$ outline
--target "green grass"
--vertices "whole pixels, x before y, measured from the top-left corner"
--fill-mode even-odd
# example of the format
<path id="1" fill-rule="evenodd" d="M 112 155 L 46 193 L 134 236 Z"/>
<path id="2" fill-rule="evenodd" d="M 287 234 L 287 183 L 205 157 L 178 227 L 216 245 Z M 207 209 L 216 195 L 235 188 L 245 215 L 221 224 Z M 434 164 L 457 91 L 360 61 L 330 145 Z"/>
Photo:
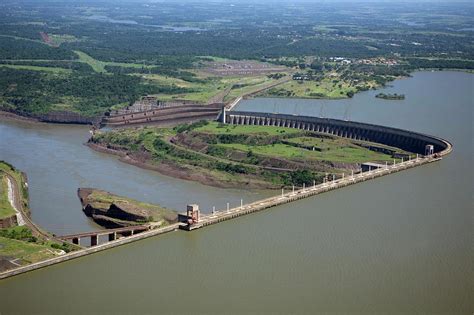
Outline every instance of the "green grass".
<path id="1" fill-rule="evenodd" d="M 11 259 L 20 259 L 19 264 L 24 265 L 29 263 L 33 263 L 55 257 L 55 250 L 46 245 L 41 245 L 29 242 L 0 237 L 0 256 L 7 257 Z"/>
<path id="2" fill-rule="evenodd" d="M 79 39 L 72 35 L 62 34 L 48 34 L 53 44 L 58 45 L 58 46 L 62 44 L 63 43 L 75 42 L 79 41 Z"/>
<path id="3" fill-rule="evenodd" d="M 290 97 L 307 98 L 327 98 L 334 99 L 347 97 L 347 93 L 351 91 L 356 92 L 355 88 L 350 86 L 348 82 L 341 81 L 338 77 L 332 78 L 328 77 L 320 81 L 300 81 L 292 80 L 288 82 L 271 89 L 263 94 L 269 96 L 275 96 L 282 91 L 291 93 Z M 333 83 L 332 80 L 338 80 L 338 83 Z"/>
<path id="4" fill-rule="evenodd" d="M 3 172 L 8 174 L 13 177 L 21 191 L 21 196 L 22 200 L 23 210 L 27 212 L 29 211 L 29 204 L 28 189 L 23 174 L 19 171 L 15 169 L 12 169 L 9 165 L 2 161 L 0 161 L 0 174 Z"/>
<path id="5" fill-rule="evenodd" d="M 135 212 L 135 211 L 140 212 L 145 209 L 150 215 L 154 221 L 160 221 L 167 217 L 174 215 L 174 211 L 160 206 L 159 205 L 151 204 L 124 197 L 115 195 L 104 191 L 98 190 L 93 190 L 91 194 L 87 198 L 88 203 L 95 208 L 103 208 L 108 209 L 111 204 L 115 204 L 120 207 Z"/>
<path id="6" fill-rule="evenodd" d="M 8 198 L 8 192 L 7 179 L 5 175 L 0 172 L 0 219 L 6 218 L 11 216 L 15 214 L 15 211 L 11 205 Z"/>
<path id="7" fill-rule="evenodd" d="M 79 60 L 88 64 L 92 67 L 94 71 L 102 73 L 106 73 L 105 66 L 109 65 L 112 66 L 130 67 L 135 68 L 140 68 L 145 67 L 143 68 L 153 67 L 148 65 L 135 63 L 128 63 L 110 62 L 106 62 L 95 59 L 87 54 L 83 52 L 79 51 L 74 51 L 79 58 Z"/>
<path id="8" fill-rule="evenodd" d="M 226 96 L 225 101 L 227 101 L 238 98 L 239 96 L 251 93 L 266 87 L 276 81 L 266 76 L 260 76 L 256 77 L 251 77 L 241 78 L 236 84 L 246 85 L 240 88 L 236 88 L 232 89 L 228 95 Z"/>
<path id="9" fill-rule="evenodd" d="M 234 135 L 243 134 L 262 134 L 271 136 L 275 135 L 298 134 L 302 133 L 302 131 L 293 128 L 289 128 L 270 126 L 239 125 L 222 125 L 216 122 L 210 122 L 208 125 L 195 129 L 195 131 L 200 132 L 210 133 L 217 134 L 230 134 Z"/>
<path id="10" fill-rule="evenodd" d="M 44 67 L 40 66 L 20 65 L 11 65 L 1 64 L 0 67 L 12 68 L 13 69 L 25 70 L 42 71 L 57 74 L 68 74 L 72 73 L 72 70 L 63 68 L 55 67 Z"/>
<path id="11" fill-rule="evenodd" d="M 393 158 L 389 155 L 372 151 L 355 145 L 342 139 L 324 139 L 324 144 L 319 144 L 314 146 L 321 148 L 324 151 L 315 151 L 280 143 L 270 145 L 256 146 L 241 144 L 219 144 L 219 146 L 230 148 L 246 152 L 251 151 L 256 154 L 272 157 L 279 157 L 291 160 L 295 159 L 302 160 L 316 160 L 336 162 L 347 163 L 362 163 L 372 161 L 393 161 Z"/>
<path id="12" fill-rule="evenodd" d="M 93 58 L 85 53 L 84 53 L 80 51 L 74 51 L 79 58 L 79 60 L 88 64 L 92 67 L 94 71 L 99 72 L 106 72 L 105 67 L 105 62 L 100 61 Z"/>

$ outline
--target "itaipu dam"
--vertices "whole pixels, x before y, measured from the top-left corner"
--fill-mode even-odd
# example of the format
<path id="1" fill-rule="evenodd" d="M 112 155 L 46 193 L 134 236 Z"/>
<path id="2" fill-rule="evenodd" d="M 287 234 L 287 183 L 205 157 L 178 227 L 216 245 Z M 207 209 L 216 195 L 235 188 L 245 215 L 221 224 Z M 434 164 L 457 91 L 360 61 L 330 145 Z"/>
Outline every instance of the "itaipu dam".
<path id="1" fill-rule="evenodd" d="M 90 238 L 91 246 L 65 255 L 11 270 L 0 274 L 0 279 L 12 276 L 90 254 L 150 237 L 178 230 L 190 231 L 231 219 L 326 192 L 411 168 L 438 161 L 451 152 L 453 148 L 450 142 L 441 138 L 416 132 L 378 125 L 336 119 L 268 113 L 226 110 L 225 106 L 218 114 L 217 120 L 224 124 L 237 125 L 250 125 L 273 126 L 299 129 L 326 135 L 331 135 L 351 139 L 376 143 L 398 148 L 417 154 L 399 162 L 394 160 L 393 164 L 377 165 L 371 169 L 357 173 L 344 174 L 340 177 L 325 181 L 321 184 L 311 183 L 302 187 L 294 187 L 288 191 L 282 190 L 278 195 L 246 204 L 242 201 L 237 207 L 230 207 L 229 203 L 225 209 L 213 209 L 211 213 L 201 213 L 198 205 L 192 204 L 187 206 L 187 212 L 179 214 L 178 222 L 164 227 L 142 226 L 130 229 L 106 230 L 70 235 L 57 236 L 60 239 L 80 244 L 81 238 Z M 161 117 L 160 124 L 166 125 L 175 120 L 171 115 L 168 122 L 166 117 Z M 108 241 L 99 244 L 99 235 L 108 235 Z M 135 113 L 138 117 L 156 115 L 157 113 L 143 113 Z M 143 124 L 158 124 L 148 118 Z M 195 120 L 191 116 L 188 121 Z"/>
<path id="2" fill-rule="evenodd" d="M 441 138 L 410 131 L 389 127 L 358 122 L 348 121 L 329 118 L 321 118 L 309 116 L 301 116 L 269 113 L 238 111 L 228 111 L 224 109 L 219 116 L 219 121 L 227 124 L 272 126 L 293 128 L 342 137 L 357 140 L 373 142 L 403 149 L 404 150 L 422 155 L 433 155 L 442 156 L 451 152 L 452 148 L 452 144 Z"/>

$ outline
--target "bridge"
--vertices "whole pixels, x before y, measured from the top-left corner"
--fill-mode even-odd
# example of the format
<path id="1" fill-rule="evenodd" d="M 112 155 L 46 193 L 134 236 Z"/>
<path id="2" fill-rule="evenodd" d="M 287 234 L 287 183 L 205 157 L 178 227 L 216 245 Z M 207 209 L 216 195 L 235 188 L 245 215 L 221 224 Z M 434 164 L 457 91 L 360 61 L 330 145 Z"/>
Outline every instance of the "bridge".
<path id="1" fill-rule="evenodd" d="M 114 241 L 120 236 L 132 236 L 135 234 L 147 231 L 152 229 L 153 225 L 149 225 L 141 225 L 131 226 L 113 229 L 102 230 L 82 233 L 76 234 L 66 235 L 57 237 L 57 239 L 70 242 L 77 245 L 81 245 L 81 239 L 90 238 L 90 245 L 95 246 L 99 245 L 100 236 L 108 236 L 108 242 Z"/>

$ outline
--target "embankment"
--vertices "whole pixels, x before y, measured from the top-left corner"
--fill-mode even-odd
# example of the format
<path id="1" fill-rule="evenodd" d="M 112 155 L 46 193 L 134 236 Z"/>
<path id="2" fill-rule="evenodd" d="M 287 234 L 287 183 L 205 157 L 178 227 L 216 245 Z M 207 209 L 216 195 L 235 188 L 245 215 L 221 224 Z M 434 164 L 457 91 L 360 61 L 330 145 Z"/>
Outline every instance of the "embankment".
<path id="1" fill-rule="evenodd" d="M 230 182 L 220 181 L 209 175 L 204 173 L 199 173 L 191 172 L 185 168 L 173 163 L 162 162 L 158 164 L 151 164 L 145 157 L 131 154 L 126 152 L 109 148 L 90 142 L 85 144 L 92 149 L 99 152 L 115 155 L 119 157 L 119 161 L 148 170 L 156 171 L 163 175 L 185 180 L 194 181 L 210 186 L 220 188 L 236 188 L 235 184 Z M 265 189 L 274 188 L 273 186 L 267 185 L 252 184 L 246 186 L 246 188 Z"/>
<path id="2" fill-rule="evenodd" d="M 155 236 L 177 230 L 182 223 L 175 223 L 175 224 L 141 233 L 126 237 L 113 241 L 92 247 L 72 252 L 61 256 L 24 266 L 1 273 L 0 274 L 0 279 L 4 279 L 10 277 L 42 268 L 74 259 L 112 248 L 130 243 L 147 238 Z"/>
<path id="3" fill-rule="evenodd" d="M 5 111 L 0 111 L 0 117 L 4 117 L 17 120 L 33 122 L 57 123 L 70 124 L 85 124 L 94 125 L 100 123 L 102 117 L 90 117 L 82 115 L 78 113 L 68 112 L 52 112 L 44 114 L 27 114 L 17 111 L 13 111 L 9 112 Z"/>

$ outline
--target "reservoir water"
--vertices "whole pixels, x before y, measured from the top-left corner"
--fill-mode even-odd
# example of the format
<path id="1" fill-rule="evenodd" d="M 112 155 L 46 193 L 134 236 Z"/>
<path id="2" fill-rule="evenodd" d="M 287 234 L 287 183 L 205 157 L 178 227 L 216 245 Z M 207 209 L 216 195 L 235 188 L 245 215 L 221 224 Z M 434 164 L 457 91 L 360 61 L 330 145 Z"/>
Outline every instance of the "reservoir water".
<path id="1" fill-rule="evenodd" d="M 375 98 L 376 90 L 357 94 L 353 99 L 332 101 L 320 100 L 257 99 L 243 101 L 237 109 L 342 118 L 404 128 L 442 137 L 454 143 L 454 152 L 442 161 L 226 222 L 190 233 L 176 232 L 125 246 L 5 280 L 0 282 L 0 314 L 50 313 L 220 314 L 303 313 L 422 313 L 471 314 L 474 309 L 473 232 L 473 205 L 472 192 L 474 75 L 461 72 L 418 72 L 411 78 L 396 81 L 383 92 L 406 94 L 404 101 L 388 101 Z M 0 121 L 0 159 L 10 162 L 28 174 L 33 219 L 47 230 L 60 234 L 99 229 L 82 214 L 76 194 L 77 187 L 93 187 L 182 210 L 187 203 L 195 202 L 208 211 L 213 205 L 223 209 L 228 201 L 232 204 L 258 199 L 278 192 L 256 192 L 213 188 L 164 176 L 119 162 L 116 158 L 93 151 L 83 145 L 89 135 L 87 127 L 37 124 Z"/>

